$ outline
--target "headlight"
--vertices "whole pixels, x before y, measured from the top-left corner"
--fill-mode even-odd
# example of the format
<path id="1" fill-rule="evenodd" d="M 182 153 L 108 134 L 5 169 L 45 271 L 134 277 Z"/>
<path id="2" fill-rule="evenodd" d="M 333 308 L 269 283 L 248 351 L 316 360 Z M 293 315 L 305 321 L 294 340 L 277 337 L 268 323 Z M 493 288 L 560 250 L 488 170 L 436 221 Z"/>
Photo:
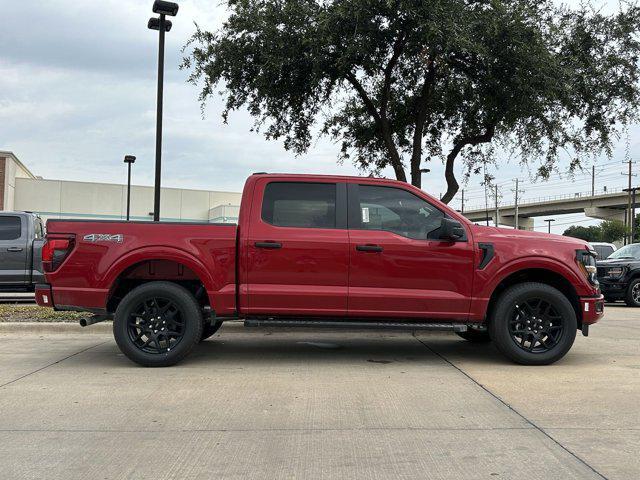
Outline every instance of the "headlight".
<path id="1" fill-rule="evenodd" d="M 607 270 L 607 276 L 610 277 L 614 278 L 618 278 L 622 276 L 624 272 L 624 268 L 622 267 L 612 267 Z"/>
<path id="2" fill-rule="evenodd" d="M 581 269 L 590 283 L 595 286 L 600 285 L 597 279 L 596 256 L 596 252 L 591 250 L 577 250 L 576 260 Z"/>

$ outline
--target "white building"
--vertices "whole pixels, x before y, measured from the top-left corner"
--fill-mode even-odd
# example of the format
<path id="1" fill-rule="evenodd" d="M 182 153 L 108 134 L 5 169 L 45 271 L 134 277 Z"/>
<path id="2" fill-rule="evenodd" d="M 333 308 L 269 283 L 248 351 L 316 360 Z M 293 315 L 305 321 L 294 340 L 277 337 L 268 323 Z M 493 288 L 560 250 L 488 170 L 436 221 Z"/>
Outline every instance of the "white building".
<path id="1" fill-rule="evenodd" d="M 124 220 L 126 217 L 127 185 L 44 179 L 36 176 L 29 171 L 12 152 L 0 151 L 0 210 L 31 211 L 37 213 L 45 220 L 50 218 L 105 219 Z M 161 221 L 203 221 L 229 223 L 237 223 L 241 193 L 233 192 L 161 188 Z M 132 185 L 131 190 L 131 220 L 152 220 L 153 210 L 153 187 Z"/>

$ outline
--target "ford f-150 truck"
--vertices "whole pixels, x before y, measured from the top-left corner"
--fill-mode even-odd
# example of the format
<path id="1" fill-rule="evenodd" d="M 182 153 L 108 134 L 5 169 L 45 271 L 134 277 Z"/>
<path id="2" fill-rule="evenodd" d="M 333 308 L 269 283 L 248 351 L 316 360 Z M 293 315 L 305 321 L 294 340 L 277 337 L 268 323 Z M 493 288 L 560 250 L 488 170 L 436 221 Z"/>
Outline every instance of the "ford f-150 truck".
<path id="1" fill-rule="evenodd" d="M 41 264 L 41 249 L 43 242 L 43 224 L 39 216 L 30 212 L 19 212 L 1 211 L 0 216 L 0 291 L 33 291 L 36 284 L 44 282 Z"/>
<path id="2" fill-rule="evenodd" d="M 475 225 L 451 208 L 413 186 L 394 180 L 335 176 L 254 174 L 245 182 L 238 225 L 104 221 L 49 220 L 43 254 L 46 283 L 35 288 L 38 305 L 94 313 L 80 322 L 85 325 L 113 317 L 114 338 L 124 355 L 144 366 L 170 366 L 185 357 L 197 343 L 213 334 L 224 320 L 243 318 L 246 326 L 301 326 L 453 331 L 471 342 L 493 341 L 500 351 L 515 362 L 532 365 L 549 364 L 563 357 L 573 344 L 578 328 L 586 336 L 590 325 L 602 318 L 604 305 L 596 276 L 595 253 L 586 242 L 561 236 Z"/>

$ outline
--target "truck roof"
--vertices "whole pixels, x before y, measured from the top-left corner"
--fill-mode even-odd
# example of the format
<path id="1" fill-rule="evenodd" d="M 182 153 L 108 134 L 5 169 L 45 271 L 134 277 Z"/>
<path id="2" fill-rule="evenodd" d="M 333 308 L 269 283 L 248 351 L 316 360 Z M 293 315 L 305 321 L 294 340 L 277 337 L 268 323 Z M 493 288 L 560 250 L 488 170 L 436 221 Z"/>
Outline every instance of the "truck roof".
<path id="1" fill-rule="evenodd" d="M 289 178 L 314 179 L 341 180 L 350 180 L 352 181 L 369 180 L 385 182 L 409 183 L 393 179 L 383 177 L 363 176 L 336 175 L 322 174 L 277 173 L 273 172 L 256 172 L 251 175 L 253 176 L 266 177 L 285 177 Z"/>

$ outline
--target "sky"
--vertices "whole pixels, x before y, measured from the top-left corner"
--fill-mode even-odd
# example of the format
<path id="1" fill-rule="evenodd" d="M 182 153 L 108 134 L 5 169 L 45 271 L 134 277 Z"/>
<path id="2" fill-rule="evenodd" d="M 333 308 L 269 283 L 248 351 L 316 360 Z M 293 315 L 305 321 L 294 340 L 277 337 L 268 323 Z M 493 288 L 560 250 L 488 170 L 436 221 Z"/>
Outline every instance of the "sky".
<path id="1" fill-rule="evenodd" d="M 153 1 L 125 0 L 29 0 L 15 1 L 3 0 L 3 27 L 0 31 L 0 150 L 10 150 L 35 174 L 45 178 L 116 183 L 126 183 L 126 166 L 122 159 L 127 153 L 138 156 L 133 171 L 133 184 L 152 185 L 154 168 L 156 88 L 158 33 L 146 28 Z M 203 118 L 198 100 L 198 88 L 186 82 L 188 72 L 179 70 L 181 49 L 195 29 L 194 21 L 207 30 L 219 29 L 227 13 L 223 4 L 206 0 L 179 1 L 180 10 L 166 39 L 163 163 L 163 186 L 214 190 L 241 191 L 246 177 L 256 171 L 361 175 L 353 165 L 336 163 L 339 146 L 326 139 L 316 140 L 307 154 L 297 157 L 286 151 L 281 141 L 267 141 L 258 133 L 251 132 L 252 118 L 244 111 L 232 113 L 226 125 L 221 119 L 222 99 L 216 96 L 207 103 Z M 589 171 L 574 178 L 554 176 L 549 184 L 532 181 L 535 167 L 530 170 L 502 159 L 487 172 L 495 176 L 500 189 L 501 202 L 511 203 L 513 178 L 520 178 L 523 199 L 590 190 L 590 164 L 598 165 L 598 188 L 624 186 L 622 162 L 626 157 L 626 140 L 621 139 L 611 158 L 588 159 L 585 163 Z M 423 189 L 436 196 L 446 191 L 442 164 L 437 160 L 425 165 L 433 170 L 423 177 Z M 467 208 L 484 204 L 484 191 L 477 176 L 466 184 Z M 587 226 L 593 222 L 580 215 L 558 217 L 553 232 L 560 233 L 572 222 Z M 640 127 L 633 125 L 629 133 L 629 151 L 632 159 L 640 157 Z M 536 219 L 536 230 L 546 229 L 543 219 Z M 604 1 L 603 8 L 612 9 L 615 3 Z M 460 194 L 451 204 L 459 209 Z M 393 172 L 387 169 L 383 175 L 393 179 Z"/>

